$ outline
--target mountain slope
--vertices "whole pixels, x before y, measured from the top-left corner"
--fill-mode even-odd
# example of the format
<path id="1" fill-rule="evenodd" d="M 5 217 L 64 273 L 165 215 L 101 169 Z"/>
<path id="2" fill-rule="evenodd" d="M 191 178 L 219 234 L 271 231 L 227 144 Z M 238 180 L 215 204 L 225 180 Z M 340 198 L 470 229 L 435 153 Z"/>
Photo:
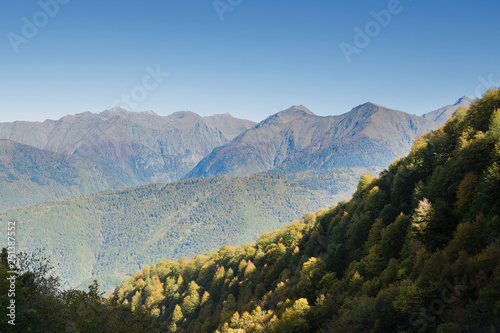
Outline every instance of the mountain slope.
<path id="1" fill-rule="evenodd" d="M 353 177 L 353 172 L 349 178 L 345 175 L 324 175 L 291 179 L 281 176 L 260 175 L 244 178 L 233 178 L 219 177 L 211 179 L 195 179 L 167 184 L 153 184 L 116 191 L 107 191 L 81 197 L 74 197 L 45 202 L 0 213 L 0 221 L 17 220 L 21 231 L 18 236 L 19 250 L 30 251 L 43 247 L 60 266 L 61 277 L 75 287 L 96 276 L 107 286 L 112 283 L 116 284 L 126 275 L 132 273 L 147 264 L 165 258 L 178 258 L 182 256 L 191 256 L 212 250 L 223 244 L 241 244 L 254 241 L 262 233 L 282 226 L 283 221 L 289 221 L 300 217 L 300 212 L 317 209 L 318 205 L 327 206 L 345 196 L 344 191 L 351 191 L 350 184 Z"/>
<path id="2" fill-rule="evenodd" d="M 178 112 L 166 117 L 161 117 L 150 111 L 137 113 L 116 108 L 97 114 L 87 112 L 62 118 L 56 121 L 0 123 L 0 139 L 6 139 L 50 151 L 78 156 L 98 164 L 129 186 L 155 182 L 165 182 L 178 180 L 216 147 L 225 144 L 239 134 L 254 126 L 253 122 L 234 118 L 227 114 L 208 117 L 203 117 L 191 112 Z"/>
<path id="3" fill-rule="evenodd" d="M 416 143 L 408 156 L 396 161 L 378 177 L 363 175 L 353 197 L 328 210 L 305 214 L 301 221 L 262 236 L 255 244 L 233 247 L 224 246 L 217 252 L 175 262 L 167 260 L 146 267 L 117 287 L 114 294 L 124 306 L 136 311 L 145 308 L 170 332 L 353 332 L 499 332 L 500 325 L 500 90 L 491 90 L 467 110 L 457 113 L 439 130 L 429 133 Z"/>
<path id="4" fill-rule="evenodd" d="M 460 98 L 457 102 L 451 105 L 446 106 L 434 111 L 427 113 L 423 115 L 424 118 L 432 120 L 436 122 L 440 125 L 444 124 L 453 114 L 459 108 L 467 108 L 472 104 L 473 100 L 465 96 Z"/>
<path id="5" fill-rule="evenodd" d="M 39 201 L 54 199 L 60 197 L 86 194 L 110 188 L 119 188 L 125 185 L 98 166 L 78 157 L 41 150 L 33 147 L 6 140 L 0 140 L 0 211 L 19 206 L 23 206 L 35 203 Z"/>
<path id="6" fill-rule="evenodd" d="M 200 162 L 185 178 L 203 176 L 207 177 L 220 174 L 239 176 L 262 172 L 283 173 L 291 173 L 312 170 L 330 171 L 340 167 L 369 167 L 380 169 L 387 165 L 395 158 L 408 152 L 415 137 L 437 127 L 437 123 L 433 120 L 408 114 L 371 103 L 366 103 L 355 108 L 345 114 L 338 116 L 318 117 L 303 106 L 295 106 L 270 117 L 251 129 L 243 133 L 224 146 L 217 148 Z"/>

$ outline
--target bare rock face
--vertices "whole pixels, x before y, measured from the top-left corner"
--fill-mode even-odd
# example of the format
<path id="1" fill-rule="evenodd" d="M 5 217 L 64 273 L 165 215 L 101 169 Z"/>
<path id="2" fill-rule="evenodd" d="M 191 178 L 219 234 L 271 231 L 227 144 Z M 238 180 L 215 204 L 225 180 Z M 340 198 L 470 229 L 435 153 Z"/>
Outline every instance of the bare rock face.
<path id="1" fill-rule="evenodd" d="M 166 117 L 160 116 L 151 111 L 138 113 L 127 111 L 119 108 L 115 108 L 98 114 L 88 112 L 64 117 L 56 121 L 0 123 L 0 139 L 6 139 L 45 150 L 80 157 L 102 166 L 107 171 L 128 186 L 158 182 L 168 182 L 180 179 L 216 147 L 226 144 L 235 137 L 255 125 L 253 122 L 234 118 L 228 114 L 209 117 L 203 117 L 191 112 L 178 112 Z"/>

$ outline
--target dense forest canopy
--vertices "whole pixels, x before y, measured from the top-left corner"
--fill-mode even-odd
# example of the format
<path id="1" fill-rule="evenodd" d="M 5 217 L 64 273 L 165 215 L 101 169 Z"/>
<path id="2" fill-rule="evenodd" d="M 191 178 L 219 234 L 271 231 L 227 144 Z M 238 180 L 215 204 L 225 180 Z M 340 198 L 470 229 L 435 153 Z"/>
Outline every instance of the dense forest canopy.
<path id="1" fill-rule="evenodd" d="M 176 260 L 183 256 L 191 257 L 197 254 L 215 251 L 223 244 L 239 245 L 254 242 L 262 233 L 281 227 L 285 222 L 300 218 L 304 211 L 330 205 L 340 197 L 345 198 L 355 182 L 357 170 L 339 170 L 339 172 L 289 176 L 275 175 L 258 175 L 234 178 L 222 176 L 209 179 L 205 178 L 191 179 L 168 184 L 162 183 L 146 185 L 122 190 L 101 192 L 80 197 L 73 197 L 49 201 L 0 213 L 0 221 L 19 220 L 18 226 L 23 230 L 17 235 L 21 251 L 33 251 L 38 248 L 45 248 L 53 261 L 58 263 L 58 275 L 72 287 L 86 288 L 95 278 L 107 290 L 112 290 L 125 278 L 148 264 L 167 258 Z"/>
<path id="2" fill-rule="evenodd" d="M 147 311 L 171 332 L 351 332 L 459 332 L 482 328 L 488 332 L 500 330 L 500 90 L 490 90 L 467 110 L 460 110 L 441 128 L 419 139 L 408 156 L 397 160 L 377 177 L 363 175 L 351 200 L 341 202 L 331 209 L 305 214 L 303 218 L 281 229 L 262 235 L 255 244 L 233 247 L 224 246 L 217 252 L 175 262 L 167 260 L 148 266 L 122 283 L 113 294 L 122 305 L 134 311 Z"/>

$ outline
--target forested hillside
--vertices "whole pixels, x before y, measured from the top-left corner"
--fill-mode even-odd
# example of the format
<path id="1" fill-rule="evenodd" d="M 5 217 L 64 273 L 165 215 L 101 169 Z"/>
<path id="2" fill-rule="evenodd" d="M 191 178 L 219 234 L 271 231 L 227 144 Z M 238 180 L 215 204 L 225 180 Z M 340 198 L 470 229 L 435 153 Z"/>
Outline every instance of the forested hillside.
<path id="1" fill-rule="evenodd" d="M 499 332 L 500 325 L 500 90 L 491 90 L 466 111 L 459 111 L 442 127 L 417 141 L 409 155 L 396 161 L 378 177 L 363 175 L 353 197 L 330 209 L 305 214 L 301 220 L 281 229 L 262 235 L 255 244 L 236 247 L 224 246 L 217 252 L 175 262 L 167 260 L 148 266 L 122 283 L 115 292 L 122 304 L 134 310 L 146 309 L 171 332 L 327 332 Z"/>
<path id="2" fill-rule="evenodd" d="M 19 250 L 28 251 L 43 248 L 59 266 L 59 275 L 72 286 L 86 287 L 96 277 L 104 288 L 114 287 L 126 276 L 151 263 L 166 258 L 177 259 L 183 256 L 189 257 L 215 250 L 224 243 L 237 245 L 254 242 L 260 234 L 281 227 L 284 222 L 299 218 L 304 211 L 316 210 L 318 206 L 328 207 L 351 192 L 351 184 L 355 183 L 355 174 L 360 171 L 346 170 L 342 173 L 295 175 L 293 179 L 283 176 L 257 175 L 244 178 L 230 178 L 222 176 L 210 179 L 201 178 L 167 184 L 161 183 L 114 191 L 107 191 L 81 197 L 75 197 L 49 201 L 0 213 L 0 221 L 17 220 L 20 231 L 18 235 Z M 6 236 L 6 228 L 1 234 Z"/>
<path id="3" fill-rule="evenodd" d="M 24 206 L 41 201 L 76 195 L 82 195 L 113 188 L 122 188 L 126 185 L 98 165 L 77 157 L 48 151 L 6 140 L 0 140 L 0 211 L 16 207 Z"/>

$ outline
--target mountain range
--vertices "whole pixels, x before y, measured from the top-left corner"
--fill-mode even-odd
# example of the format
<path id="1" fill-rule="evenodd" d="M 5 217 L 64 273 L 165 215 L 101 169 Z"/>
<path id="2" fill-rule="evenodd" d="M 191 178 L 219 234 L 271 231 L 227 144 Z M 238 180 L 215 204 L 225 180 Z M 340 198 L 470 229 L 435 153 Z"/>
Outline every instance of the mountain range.
<path id="1" fill-rule="evenodd" d="M 87 112 L 62 118 L 56 121 L 0 123 L 0 139 L 11 141 L 9 148 L 10 153 L 3 152 L 0 158 L 0 168 L 11 171 L 0 173 L 0 183 L 2 189 L 8 190 L 11 195 L 3 196 L 0 202 L 0 211 L 11 208 L 71 195 L 82 195 L 105 189 L 117 189 L 158 182 L 171 182 L 179 179 L 216 147 L 225 144 L 242 132 L 253 126 L 253 122 L 234 118 L 228 114 L 202 117 L 192 112 L 178 112 L 166 117 L 159 116 L 152 112 L 135 113 L 116 108 L 97 114 Z M 71 164 L 71 169 L 57 169 L 59 163 L 54 160 L 65 161 L 66 165 Z M 25 179 L 21 180 L 11 175 L 21 173 Z M 17 164 L 12 164 L 12 157 Z M 1 145 L 8 144 L 4 140 Z"/>
<path id="2" fill-rule="evenodd" d="M 234 118 L 228 114 L 202 117 L 192 112 L 177 112 L 164 118 L 151 111 L 143 112 L 130 112 L 119 108 L 115 108 L 98 114 L 87 112 L 64 117 L 56 121 L 0 123 L 0 139 L 5 139 L 53 152 L 81 157 L 100 165 L 128 186 L 157 182 L 168 182 L 178 180 L 216 147 L 226 144 L 239 134 L 254 126 L 254 122 Z"/>
<path id="3" fill-rule="evenodd" d="M 257 236 L 299 216 L 300 212 L 326 207 L 346 197 L 355 190 L 356 180 L 362 173 L 369 171 L 377 172 L 388 165 L 391 160 L 408 152 L 416 137 L 439 126 L 439 122 L 459 107 L 472 103 L 470 99 L 462 98 L 454 104 L 419 117 L 371 103 L 365 103 L 342 115 L 323 117 L 317 116 L 303 106 L 295 106 L 271 116 L 258 124 L 224 115 L 203 117 L 191 112 L 179 112 L 163 118 L 150 112 L 134 113 L 117 108 L 96 115 L 88 112 L 40 123 L 20 122 L 0 124 L 0 172 L 1 192 L 0 211 L 15 207 L 0 214 L 0 220 L 18 220 L 23 229 L 20 238 L 21 249 L 27 251 L 44 246 L 61 265 L 60 275 L 73 287 L 97 276 L 106 287 L 148 263 L 165 258 L 173 259 L 203 253 L 223 244 L 237 245 L 255 240 Z"/>
<path id="4" fill-rule="evenodd" d="M 160 182 L 168 182 L 202 176 L 209 177 L 216 175 L 247 176 L 256 173 L 288 174 L 329 172 L 344 173 L 346 169 L 356 168 L 358 173 L 381 170 L 393 159 L 408 152 L 415 137 L 437 127 L 459 107 L 467 107 L 472 100 L 464 96 L 454 104 L 425 114 L 421 117 L 390 109 L 371 103 L 365 103 L 342 115 L 324 117 L 316 116 L 304 106 L 294 106 L 269 117 L 260 123 L 234 118 L 228 114 L 203 117 L 189 111 L 177 112 L 169 116 L 160 116 L 151 111 L 136 113 L 117 108 L 97 114 L 87 112 L 42 122 L 26 122 L 0 123 L 0 140 L 4 140 L 1 145 L 10 145 L 0 159 L 0 186 L 9 193 L 0 199 L 0 211 L 11 208 L 71 195 L 83 195 L 104 189 L 117 189 Z M 64 161 L 64 168 L 56 172 L 58 164 L 55 160 Z"/>
<path id="5" fill-rule="evenodd" d="M 439 124 L 431 117 L 421 117 L 390 109 L 371 103 L 365 103 L 342 115 L 322 117 L 314 114 L 302 105 L 277 113 L 241 134 L 226 145 L 216 148 L 183 178 L 189 178 L 203 176 L 207 177 L 220 174 L 243 176 L 259 172 L 288 173 L 302 172 L 306 170 L 329 171 L 343 167 L 372 167 L 381 169 L 395 158 L 408 152 L 415 137 L 436 128 Z M 443 113 L 455 108 L 449 105 L 439 116 L 433 117 L 438 120 L 446 116 Z M 462 98 L 458 103 L 466 104 L 466 100 Z"/>

